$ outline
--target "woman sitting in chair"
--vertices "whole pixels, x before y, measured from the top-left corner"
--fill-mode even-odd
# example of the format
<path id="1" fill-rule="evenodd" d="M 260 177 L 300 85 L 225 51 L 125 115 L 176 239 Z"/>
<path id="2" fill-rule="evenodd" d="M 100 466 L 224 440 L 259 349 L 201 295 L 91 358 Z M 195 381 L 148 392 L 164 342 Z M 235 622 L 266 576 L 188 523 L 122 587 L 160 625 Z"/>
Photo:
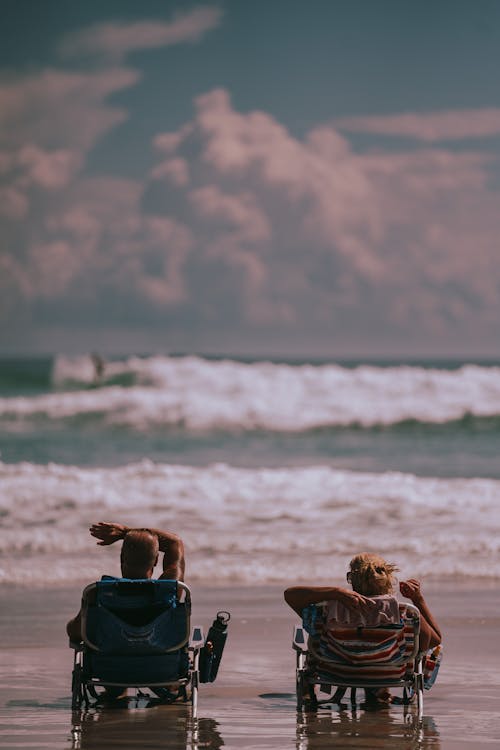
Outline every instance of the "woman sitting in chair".
<path id="1" fill-rule="evenodd" d="M 297 586 L 286 589 L 284 595 L 286 602 L 301 618 L 304 607 L 322 602 L 331 602 L 329 609 L 329 620 L 337 620 L 339 624 L 355 626 L 359 624 L 375 625 L 391 616 L 391 607 L 398 606 L 393 594 L 395 582 L 394 572 L 398 569 L 395 565 L 388 563 L 377 554 L 360 553 L 351 560 L 346 580 L 352 585 L 352 590 L 344 588 L 328 586 L 324 587 L 311 587 Z M 441 643 L 441 632 L 421 592 L 420 583 L 417 579 L 409 579 L 399 583 L 400 593 L 414 604 L 420 613 L 419 651 L 425 652 Z"/>

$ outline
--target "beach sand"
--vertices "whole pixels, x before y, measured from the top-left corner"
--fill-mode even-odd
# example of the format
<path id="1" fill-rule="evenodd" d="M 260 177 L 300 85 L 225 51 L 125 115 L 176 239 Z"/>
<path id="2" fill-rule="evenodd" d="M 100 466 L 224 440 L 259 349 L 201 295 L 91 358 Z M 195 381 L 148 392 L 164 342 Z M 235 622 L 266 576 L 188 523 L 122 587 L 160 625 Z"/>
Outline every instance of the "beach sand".
<path id="1" fill-rule="evenodd" d="M 295 709 L 294 680 L 294 654 L 290 646 L 294 614 L 284 605 L 281 586 L 218 588 L 193 586 L 193 622 L 208 627 L 218 609 L 228 609 L 232 614 L 228 641 L 217 682 L 200 687 L 198 722 L 192 723 L 188 705 L 146 707 L 132 703 L 128 708 L 108 708 L 75 715 L 70 710 L 71 653 L 65 635 L 64 624 L 78 609 L 80 589 L 29 590 L 4 586 L 0 590 L 0 748 L 93 748 L 291 748 L 309 750 L 329 747 L 350 748 L 432 748 L 443 750 L 500 746 L 500 655 L 497 642 L 500 631 L 500 606 L 497 587 L 488 582 L 427 582 L 424 590 L 444 632 L 445 655 L 436 686 L 425 694 L 423 726 L 415 725 L 413 706 L 407 715 L 400 705 L 373 712 L 321 708 L 316 714 L 298 715 Z"/>

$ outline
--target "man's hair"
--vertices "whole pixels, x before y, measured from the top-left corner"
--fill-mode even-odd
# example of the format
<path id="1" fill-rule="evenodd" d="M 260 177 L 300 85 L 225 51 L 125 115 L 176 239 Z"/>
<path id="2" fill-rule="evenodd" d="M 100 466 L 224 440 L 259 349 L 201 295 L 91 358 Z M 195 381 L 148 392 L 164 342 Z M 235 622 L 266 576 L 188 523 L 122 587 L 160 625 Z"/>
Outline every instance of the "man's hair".
<path id="1" fill-rule="evenodd" d="M 126 571 L 129 577 L 145 577 L 147 572 L 151 570 L 157 562 L 159 550 L 159 544 L 157 536 L 146 529 L 135 529 L 128 532 L 124 539 L 121 551 L 121 560 L 122 574 Z"/>

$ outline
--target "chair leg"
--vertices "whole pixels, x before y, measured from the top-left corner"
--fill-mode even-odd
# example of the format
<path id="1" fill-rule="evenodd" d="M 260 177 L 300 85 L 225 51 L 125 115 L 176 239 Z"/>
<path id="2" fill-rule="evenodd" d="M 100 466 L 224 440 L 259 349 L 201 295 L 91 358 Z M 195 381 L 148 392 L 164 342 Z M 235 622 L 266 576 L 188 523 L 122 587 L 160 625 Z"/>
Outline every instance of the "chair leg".
<path id="1" fill-rule="evenodd" d="M 82 669 L 80 664 L 75 663 L 72 674 L 72 699 L 71 706 L 72 710 L 80 710 L 83 698 L 82 675 Z"/>
<path id="2" fill-rule="evenodd" d="M 307 707 L 311 710 L 316 710 L 318 705 L 318 701 L 314 684 L 309 684 L 308 694 L 308 698 Z"/>
<path id="3" fill-rule="evenodd" d="M 304 696 L 305 682 L 303 672 L 302 670 L 297 669 L 296 674 L 296 705 L 297 711 L 302 711 L 304 704 Z"/>
<path id="4" fill-rule="evenodd" d="M 72 697 L 71 704 L 72 710 L 79 710 L 84 702 L 87 707 L 88 704 L 88 697 L 85 684 L 83 677 L 84 663 L 84 657 L 82 649 L 76 649 L 74 653 L 74 661 L 72 675 Z"/>
<path id="5" fill-rule="evenodd" d="M 191 694 L 192 714 L 192 718 L 195 719 L 197 718 L 198 699 L 198 691 L 199 675 L 198 671 L 194 671 L 191 676 Z"/>
<path id="6" fill-rule="evenodd" d="M 200 652 L 198 647 L 192 650 L 192 660 L 190 672 L 191 697 L 192 713 L 192 718 L 197 719 L 198 698 L 199 680 L 200 673 L 199 672 L 199 666 Z"/>
<path id="7" fill-rule="evenodd" d="M 308 683 L 304 674 L 304 670 L 300 669 L 297 669 L 296 674 L 296 706 L 298 711 L 307 710 L 312 710 L 316 709 L 318 702 L 313 684 Z"/>
<path id="8" fill-rule="evenodd" d="M 423 692 L 424 688 L 423 665 L 423 656 L 420 654 L 417 660 L 414 678 L 414 687 L 417 697 L 417 715 L 419 720 L 421 720 L 423 716 Z"/>
<path id="9" fill-rule="evenodd" d="M 423 688 L 423 674 L 416 674 L 416 683 L 417 705 L 417 715 L 419 720 L 421 720 L 423 716 L 423 701 L 424 697 Z"/>
<path id="10" fill-rule="evenodd" d="M 341 702 L 347 690 L 347 688 L 341 687 L 337 687 L 337 688 L 334 693 L 331 700 L 332 703 L 340 705 Z"/>

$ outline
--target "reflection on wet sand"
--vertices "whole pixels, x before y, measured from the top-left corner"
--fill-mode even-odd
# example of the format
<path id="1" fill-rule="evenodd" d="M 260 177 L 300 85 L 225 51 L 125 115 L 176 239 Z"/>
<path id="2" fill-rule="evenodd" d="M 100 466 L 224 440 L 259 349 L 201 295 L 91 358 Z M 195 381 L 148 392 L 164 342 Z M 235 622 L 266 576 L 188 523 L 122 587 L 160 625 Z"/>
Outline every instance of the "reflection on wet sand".
<path id="1" fill-rule="evenodd" d="M 71 750 L 97 750 L 117 748 L 170 748 L 180 750 L 219 750 L 225 745 L 219 722 L 211 718 L 192 719 L 189 708 L 184 705 L 156 705 L 130 701 L 125 706 L 110 706 L 72 713 Z M 441 742 L 434 718 L 426 715 L 420 723 L 411 709 L 404 708 L 369 711 L 350 708 L 321 708 L 316 712 L 296 713 L 295 750 L 323 750 L 334 747 L 361 750 L 382 748 L 386 750 L 440 750 Z M 223 716 L 222 723 L 229 737 L 238 746 L 251 735 L 256 747 L 267 742 L 276 748 L 293 746 L 294 711 L 279 710 L 269 726 L 261 716 L 253 715 L 246 705 L 247 725 L 242 715 Z"/>
<path id="2" fill-rule="evenodd" d="M 72 750 L 102 750 L 102 748 L 174 748 L 189 750 L 198 750 L 202 748 L 212 750 L 219 750 L 224 744 L 217 722 L 210 718 L 201 718 L 193 720 L 186 706 L 139 706 L 135 707 L 107 707 L 72 713 L 71 746 Z"/>
<path id="3" fill-rule="evenodd" d="M 297 715 L 296 750 L 319 750 L 327 747 L 376 749 L 381 747 L 385 750 L 440 750 L 439 732 L 432 717 L 424 717 L 421 722 L 410 712 L 384 710 L 372 711 L 359 711 L 353 710 L 324 710 Z"/>

